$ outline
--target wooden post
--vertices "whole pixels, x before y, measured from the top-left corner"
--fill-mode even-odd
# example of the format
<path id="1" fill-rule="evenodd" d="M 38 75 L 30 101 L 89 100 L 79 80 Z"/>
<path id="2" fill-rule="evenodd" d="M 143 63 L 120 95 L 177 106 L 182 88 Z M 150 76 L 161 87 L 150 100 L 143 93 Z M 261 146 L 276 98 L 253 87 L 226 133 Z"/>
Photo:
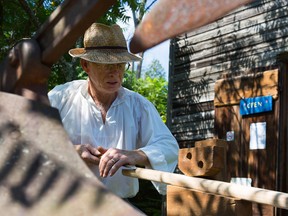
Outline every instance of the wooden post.
<path id="1" fill-rule="evenodd" d="M 196 191 L 192 189 L 186 189 L 186 188 L 169 185 L 167 189 L 167 215 L 171 216 L 174 215 L 188 215 L 203 216 L 207 215 L 228 216 L 247 216 L 252 215 L 252 203 L 244 200 L 233 198 Z"/>

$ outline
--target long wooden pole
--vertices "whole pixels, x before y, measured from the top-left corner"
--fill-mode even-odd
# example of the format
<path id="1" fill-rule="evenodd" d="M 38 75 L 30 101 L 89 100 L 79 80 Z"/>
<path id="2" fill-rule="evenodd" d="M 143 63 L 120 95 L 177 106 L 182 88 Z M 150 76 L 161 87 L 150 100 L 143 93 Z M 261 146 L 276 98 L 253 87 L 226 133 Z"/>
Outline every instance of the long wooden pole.
<path id="1" fill-rule="evenodd" d="M 286 193 L 253 187 L 249 187 L 231 183 L 224 182 L 193 177 L 189 177 L 184 175 L 165 172 L 148 169 L 137 168 L 135 169 L 123 169 L 122 171 L 123 175 L 131 177 L 154 181 L 171 185 L 197 190 L 203 192 L 211 193 L 219 195 L 237 198 L 245 200 L 262 204 L 266 204 L 274 206 L 278 208 L 288 209 L 288 194 Z"/>

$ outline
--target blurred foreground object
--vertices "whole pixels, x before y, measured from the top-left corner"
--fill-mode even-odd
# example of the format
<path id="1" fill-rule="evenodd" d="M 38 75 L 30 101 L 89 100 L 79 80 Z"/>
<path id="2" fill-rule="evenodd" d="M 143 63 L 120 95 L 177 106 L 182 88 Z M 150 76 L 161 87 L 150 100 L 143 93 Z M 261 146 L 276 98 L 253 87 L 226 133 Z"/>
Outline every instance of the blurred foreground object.
<path id="1" fill-rule="evenodd" d="M 253 1 L 254 0 L 236 0 L 232 1 L 224 0 L 217 0 L 213 1 L 207 0 L 159 0 L 138 26 L 130 43 L 130 51 L 134 53 L 142 52 L 168 39 L 212 22 L 228 13 L 229 12 L 243 5 Z"/>
<path id="2" fill-rule="evenodd" d="M 0 212 L 10 215 L 48 216 L 55 215 L 125 215 L 141 215 L 143 214 L 115 195 L 108 191 L 84 163 L 75 150 L 66 133 L 61 122 L 58 110 L 49 106 L 12 94 L 0 92 L 0 99 L 2 102 L 0 106 L 0 192 Z"/>
<path id="3" fill-rule="evenodd" d="M 47 83 L 51 70 L 51 66 L 58 61 L 61 56 L 68 51 L 91 24 L 107 11 L 115 0 L 94 0 L 78 1 L 66 0 L 52 13 L 47 21 L 39 30 L 33 38 L 20 40 L 11 50 L 0 66 L 0 184 L 0 212 L 6 215 L 27 215 L 31 216 L 70 215 L 142 215 L 142 213 L 106 189 L 94 175 L 78 155 L 68 137 L 61 122 L 58 110 L 49 106 L 47 94 Z"/>

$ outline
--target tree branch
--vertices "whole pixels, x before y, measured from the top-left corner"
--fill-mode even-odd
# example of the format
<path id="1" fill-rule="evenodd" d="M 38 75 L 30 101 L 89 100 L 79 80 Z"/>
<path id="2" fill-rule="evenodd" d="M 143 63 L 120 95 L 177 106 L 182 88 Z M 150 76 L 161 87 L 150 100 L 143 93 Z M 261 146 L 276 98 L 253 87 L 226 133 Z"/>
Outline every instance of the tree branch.
<path id="1" fill-rule="evenodd" d="M 157 0 L 155 0 L 152 2 L 151 3 L 145 10 L 146 13 L 153 5 Z"/>
<path id="2" fill-rule="evenodd" d="M 28 15 L 31 19 L 34 26 L 35 24 L 35 27 L 39 28 L 41 25 L 40 21 L 38 19 L 35 15 L 33 11 L 31 9 L 27 2 L 24 0 L 18 0 L 23 9 Z"/>

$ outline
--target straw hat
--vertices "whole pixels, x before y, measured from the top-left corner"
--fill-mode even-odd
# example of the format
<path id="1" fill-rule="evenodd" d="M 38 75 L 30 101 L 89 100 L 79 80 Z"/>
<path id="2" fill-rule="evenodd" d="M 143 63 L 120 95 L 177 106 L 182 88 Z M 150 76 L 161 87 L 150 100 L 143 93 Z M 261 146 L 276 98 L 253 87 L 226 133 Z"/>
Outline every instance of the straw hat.
<path id="1" fill-rule="evenodd" d="M 108 26 L 103 24 L 93 23 L 86 31 L 84 35 L 84 48 L 76 48 L 69 50 L 69 54 L 73 57 L 78 57 L 92 62 L 99 63 L 107 64 L 120 63 L 124 63 L 134 61 L 140 61 L 141 58 L 129 52 L 128 53 L 126 41 L 121 28 L 117 25 Z"/>

